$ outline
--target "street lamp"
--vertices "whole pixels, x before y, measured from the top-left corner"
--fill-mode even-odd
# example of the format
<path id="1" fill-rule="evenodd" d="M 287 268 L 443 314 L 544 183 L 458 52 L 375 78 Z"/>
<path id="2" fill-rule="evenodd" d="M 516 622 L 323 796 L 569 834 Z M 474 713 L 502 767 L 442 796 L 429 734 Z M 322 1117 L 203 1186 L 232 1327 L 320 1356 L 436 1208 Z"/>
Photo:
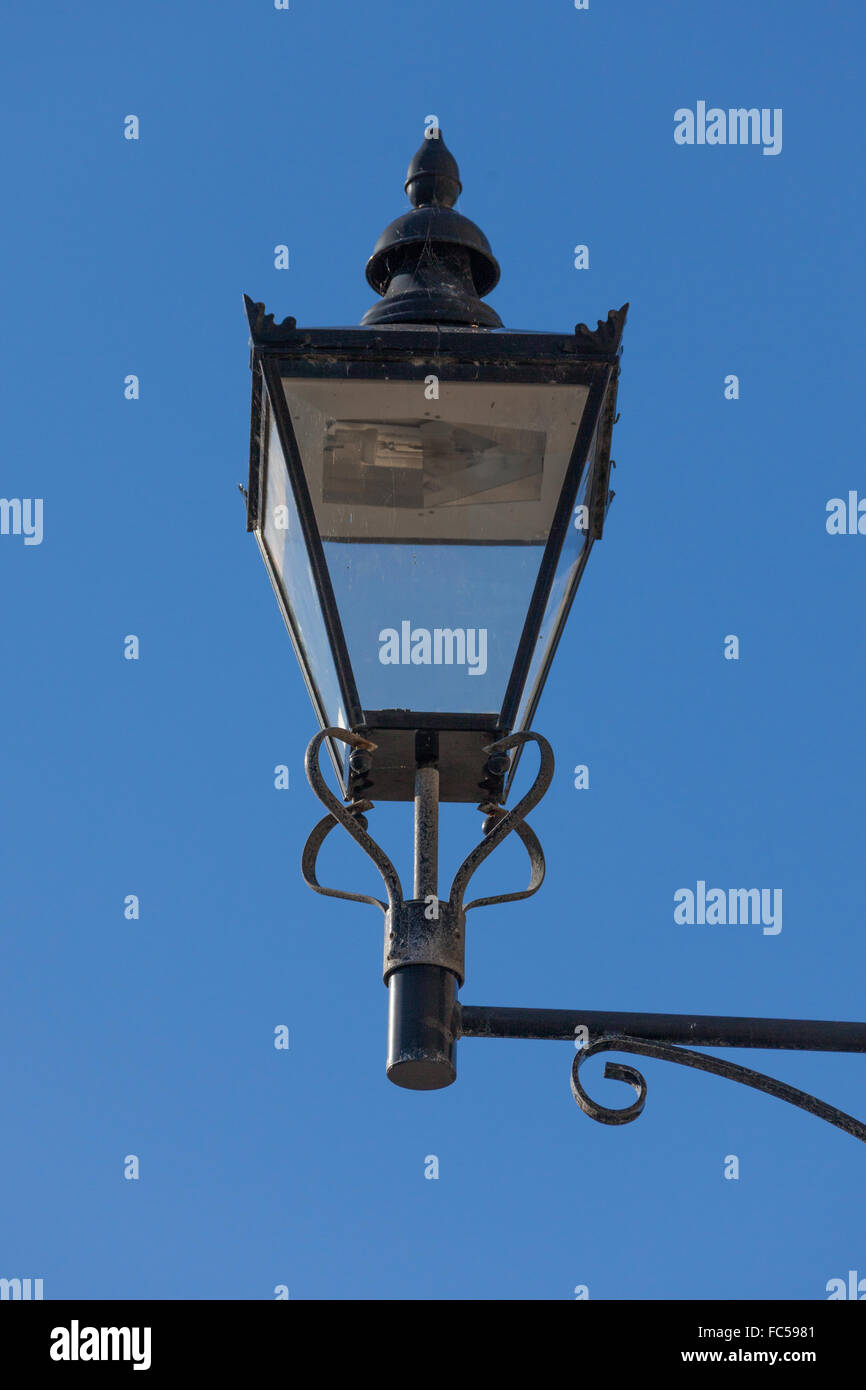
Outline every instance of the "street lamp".
<path id="1" fill-rule="evenodd" d="M 646 1085 L 636 1070 L 609 1063 L 605 1074 L 632 1084 L 639 1097 L 628 1109 L 609 1110 L 588 1098 L 577 1075 L 586 1057 L 613 1047 L 713 1070 L 803 1106 L 866 1140 L 866 1126 L 779 1082 L 672 1044 L 866 1050 L 866 1025 L 772 1020 L 711 1019 L 461 1006 L 456 996 L 464 980 L 466 911 L 536 893 L 544 877 L 544 853 L 524 818 L 546 791 L 553 773 L 553 751 L 530 726 L 568 613 L 610 504 L 610 454 L 626 305 L 591 330 L 580 323 L 571 335 L 507 331 L 483 297 L 497 284 L 500 270 L 482 231 L 453 207 L 462 188 L 456 163 L 435 126 L 410 164 L 405 186 L 412 208 L 385 228 L 366 267 L 367 280 L 381 297 L 356 328 L 299 328 L 291 317 L 277 325 L 262 305 L 245 297 L 252 342 L 252 415 L 247 529 L 254 531 L 321 727 L 307 751 L 307 778 L 329 812 L 311 833 L 301 861 L 305 881 L 317 892 L 375 904 L 385 912 L 384 978 L 389 992 L 388 1077 L 403 1087 L 426 1090 L 449 1085 L 455 1078 L 459 1036 L 579 1037 L 572 1073 L 572 1091 L 584 1111 L 609 1124 L 633 1120 L 643 1107 Z M 383 876 L 388 901 L 325 888 L 316 877 L 317 852 L 338 822 L 363 847 Z M 393 864 L 367 831 L 373 800 L 415 802 L 415 868 L 412 897 L 405 896 Z M 440 802 L 480 802 L 484 837 L 460 867 L 446 897 L 438 885 L 438 806 Z M 474 869 L 514 830 L 531 860 L 528 889 L 463 903 Z M 540 748 L 540 770 L 528 794 L 506 811 L 518 757 L 530 741 Z M 330 753 L 343 801 L 327 787 L 317 760 L 323 742 Z"/>

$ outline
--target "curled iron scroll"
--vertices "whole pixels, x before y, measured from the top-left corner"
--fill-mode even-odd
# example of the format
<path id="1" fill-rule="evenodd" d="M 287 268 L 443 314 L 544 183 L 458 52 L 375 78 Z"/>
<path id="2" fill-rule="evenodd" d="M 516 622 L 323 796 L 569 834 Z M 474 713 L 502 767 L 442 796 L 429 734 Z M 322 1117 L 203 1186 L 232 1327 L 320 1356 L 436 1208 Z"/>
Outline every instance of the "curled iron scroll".
<path id="1" fill-rule="evenodd" d="M 387 911 L 387 903 L 376 897 L 325 887 L 319 883 L 316 870 L 318 854 L 324 841 L 332 829 L 340 823 L 330 813 L 319 821 L 310 833 L 303 851 L 301 867 L 303 878 L 308 887 L 322 895 L 379 906 L 383 911 Z M 368 809 L 370 803 L 362 802 L 355 808 L 359 810 Z"/>
<path id="2" fill-rule="evenodd" d="M 601 1105 L 586 1094 L 579 1076 L 580 1068 L 589 1057 L 601 1052 L 615 1050 L 685 1065 L 741 1083 L 785 1101 L 843 1130 L 861 1141 L 866 1143 L 866 1125 L 844 1112 L 786 1083 L 724 1059 L 670 1044 L 613 1034 L 605 1034 L 596 1038 L 576 1053 L 571 1069 L 571 1090 L 580 1108 L 593 1119 L 606 1124 L 622 1124 L 631 1122 L 641 1114 L 646 1100 L 647 1086 L 643 1074 L 631 1066 L 610 1062 L 605 1065 L 604 1077 L 628 1083 L 635 1090 L 637 1099 L 628 1106 L 616 1109 Z"/>
<path id="3" fill-rule="evenodd" d="M 517 901 L 532 896 L 540 888 L 545 876 L 545 858 L 540 842 L 531 827 L 524 821 L 514 825 L 514 833 L 519 837 L 527 851 L 530 863 L 530 880 L 527 889 L 475 899 L 463 909 L 467 912 L 474 908 Z M 499 808 L 490 813 L 500 819 L 507 814 L 504 808 Z"/>
<path id="4" fill-rule="evenodd" d="M 539 842 L 529 827 L 523 824 L 527 814 L 542 798 L 550 786 L 554 770 L 554 757 L 549 743 L 540 735 L 528 731 L 510 735 L 485 748 L 486 753 L 500 752 L 531 742 L 538 743 L 541 763 L 536 778 L 529 790 L 510 811 L 503 813 L 481 842 L 465 859 L 455 874 L 449 897 L 451 905 L 460 910 L 468 883 L 479 866 L 507 836 L 513 830 L 517 831 L 529 854 L 531 866 L 530 887 L 520 892 L 475 900 L 465 909 L 494 903 L 512 901 L 531 896 L 540 886 L 544 876 L 544 857 Z"/>
<path id="5" fill-rule="evenodd" d="M 402 903 L 402 891 L 398 874 L 387 855 L 366 831 L 359 818 L 359 813 L 371 808 L 372 802 L 360 802 L 349 808 L 342 804 L 326 784 L 319 763 L 319 748 L 326 738 L 338 739 L 353 748 L 373 750 L 376 745 L 356 734 L 332 726 L 317 733 L 308 746 L 305 759 L 305 769 L 311 788 L 330 813 L 314 826 L 302 855 L 302 874 L 307 885 L 320 894 L 378 905 L 382 910 L 394 909 Z M 316 860 L 322 843 L 337 822 L 341 824 L 375 864 L 383 879 L 388 896 L 388 905 L 377 898 L 330 889 L 320 885 L 316 875 Z"/>

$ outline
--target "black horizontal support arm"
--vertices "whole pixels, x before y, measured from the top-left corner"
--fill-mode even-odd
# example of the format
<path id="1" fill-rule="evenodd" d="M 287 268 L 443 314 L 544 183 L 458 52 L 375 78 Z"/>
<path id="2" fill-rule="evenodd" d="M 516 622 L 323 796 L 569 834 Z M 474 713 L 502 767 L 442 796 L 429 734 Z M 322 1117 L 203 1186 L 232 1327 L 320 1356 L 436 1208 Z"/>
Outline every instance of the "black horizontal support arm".
<path id="1" fill-rule="evenodd" d="M 585 1026 L 591 1036 L 614 1034 L 645 1040 L 692 1046 L 846 1052 L 866 1052 L 866 1023 L 856 1022 L 591 1011 L 461 1005 L 458 1032 L 465 1037 L 523 1038 L 545 1040 L 574 1040 L 576 1028 Z"/>
<path id="2" fill-rule="evenodd" d="M 648 1091 L 643 1075 L 634 1067 L 608 1061 L 603 1076 L 628 1084 L 638 1098 L 628 1106 L 613 1109 L 592 1099 L 585 1090 L 579 1074 L 586 1061 L 601 1052 L 617 1051 L 682 1065 L 738 1082 L 793 1105 L 837 1127 L 866 1144 L 866 1125 L 858 1119 L 784 1082 L 722 1058 L 692 1050 L 695 1046 L 761 1048 L 801 1051 L 866 1052 L 866 1023 L 835 1021 L 777 1019 L 516 1008 L 459 1005 L 455 1025 L 458 1036 L 571 1040 L 575 1046 L 570 1087 L 577 1103 L 591 1119 L 615 1126 L 633 1121 L 642 1113 Z"/>

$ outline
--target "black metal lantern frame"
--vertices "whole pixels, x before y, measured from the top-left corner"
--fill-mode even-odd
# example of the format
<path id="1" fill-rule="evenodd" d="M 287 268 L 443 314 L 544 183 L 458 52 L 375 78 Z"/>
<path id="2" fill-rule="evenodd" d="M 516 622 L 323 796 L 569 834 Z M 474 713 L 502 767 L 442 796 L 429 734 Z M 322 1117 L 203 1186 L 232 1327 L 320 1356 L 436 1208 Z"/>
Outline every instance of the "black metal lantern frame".
<path id="1" fill-rule="evenodd" d="M 553 780 L 552 747 L 529 727 L 564 624 L 595 540 L 601 537 L 611 494 L 608 481 L 625 305 L 592 330 L 579 323 L 573 334 L 520 333 L 502 329 L 497 313 L 480 299 L 495 285 L 500 271 L 482 231 L 452 207 L 462 188 L 456 163 L 437 130 L 413 157 L 405 185 L 414 209 L 386 227 L 367 266 L 367 280 L 382 298 L 365 315 L 360 328 L 298 329 L 294 318 L 277 325 L 261 304 L 245 298 L 252 339 L 253 392 L 247 526 L 255 533 L 321 726 L 307 749 L 306 777 L 327 811 L 310 834 L 302 856 L 302 878 L 316 893 L 376 905 L 385 913 L 384 978 L 389 998 L 387 1074 L 394 1083 L 412 1090 L 438 1089 L 456 1080 L 456 1044 L 463 1037 L 558 1039 L 575 1043 L 570 1088 L 581 1110 L 602 1123 L 617 1125 L 635 1120 L 644 1107 L 647 1083 L 636 1068 L 608 1062 L 603 1075 L 630 1085 L 638 1098 L 620 1109 L 602 1106 L 587 1095 L 578 1073 L 588 1057 L 612 1050 L 676 1063 L 736 1081 L 797 1106 L 866 1142 L 866 1124 L 785 1083 L 693 1047 L 866 1052 L 866 1023 L 465 1005 L 456 998 L 465 978 L 465 924 L 468 911 L 527 898 L 540 889 L 545 873 L 544 851 L 525 819 Z M 574 387 L 586 396 L 562 480 L 501 706 L 473 713 L 362 708 L 284 383 L 290 381 L 424 382 L 432 374 L 442 383 L 483 383 Z M 339 689 L 339 719 L 333 723 L 290 594 L 264 534 L 270 440 L 276 436 L 301 533 L 308 609 L 329 681 Z M 339 824 L 376 865 L 385 886 L 386 900 L 322 886 L 317 878 L 318 851 Z M 414 889 L 410 898 L 389 858 L 367 831 L 372 794 L 379 800 L 415 800 Z M 479 801 L 484 837 L 461 864 L 445 896 L 438 882 L 438 814 L 440 801 Z M 513 831 L 527 852 L 531 875 L 526 889 L 463 902 L 473 873 Z M 539 770 L 531 787 L 510 810 L 504 809 L 518 757 L 528 742 L 539 748 Z M 564 544 L 578 495 L 588 510 L 585 542 L 560 591 Z M 323 742 L 330 750 L 344 802 L 326 784 L 317 760 Z"/>
<path id="2" fill-rule="evenodd" d="M 615 413 L 621 339 L 627 307 L 614 311 L 593 332 L 580 323 L 573 334 L 527 333 L 441 326 L 298 329 L 292 317 L 276 326 L 261 304 L 245 298 L 252 343 L 253 396 L 247 527 L 256 535 L 321 726 L 330 722 L 263 532 L 268 436 L 273 418 L 288 471 L 349 729 L 376 742 L 388 771 L 365 784 L 379 800 L 409 800 L 413 795 L 415 732 L 436 730 L 444 753 L 441 801 L 477 801 L 486 745 L 515 730 L 519 711 L 521 729 L 529 729 L 555 649 L 595 540 L 601 537 L 610 500 L 611 436 Z M 442 383 L 494 383 L 584 388 L 587 396 L 500 709 L 474 713 L 364 709 L 361 704 L 291 416 L 281 384 L 284 379 L 423 382 L 430 373 Z M 563 546 L 582 482 L 588 489 L 588 526 L 580 561 L 572 573 L 531 690 L 526 688 Z M 329 747 L 344 795 L 351 797 L 362 784 L 349 768 L 348 755 L 330 739 Z M 516 757 L 506 773 L 510 782 L 516 768 Z"/>

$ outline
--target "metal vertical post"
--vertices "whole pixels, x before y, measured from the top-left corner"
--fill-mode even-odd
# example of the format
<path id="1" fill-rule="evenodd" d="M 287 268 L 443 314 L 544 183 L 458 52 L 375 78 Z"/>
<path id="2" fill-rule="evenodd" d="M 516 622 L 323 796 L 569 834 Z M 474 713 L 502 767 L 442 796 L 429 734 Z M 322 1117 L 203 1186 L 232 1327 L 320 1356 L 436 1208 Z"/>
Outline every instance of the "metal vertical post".
<path id="1" fill-rule="evenodd" d="M 457 979 L 452 971 L 438 964 L 408 964 L 388 975 L 389 1007 L 387 1075 L 391 1081 L 405 1088 L 421 1090 L 439 1089 L 456 1080 L 456 1042 L 454 1026 Z M 414 901 L 406 905 L 419 921 L 430 911 L 438 915 L 438 829 L 439 799 L 438 742 L 435 734 L 416 737 L 414 856 Z"/>
<path id="2" fill-rule="evenodd" d="M 417 767 L 415 777 L 414 873 L 414 898 L 419 899 L 437 895 L 438 875 L 438 823 L 439 801 L 439 772 L 435 763 Z"/>

